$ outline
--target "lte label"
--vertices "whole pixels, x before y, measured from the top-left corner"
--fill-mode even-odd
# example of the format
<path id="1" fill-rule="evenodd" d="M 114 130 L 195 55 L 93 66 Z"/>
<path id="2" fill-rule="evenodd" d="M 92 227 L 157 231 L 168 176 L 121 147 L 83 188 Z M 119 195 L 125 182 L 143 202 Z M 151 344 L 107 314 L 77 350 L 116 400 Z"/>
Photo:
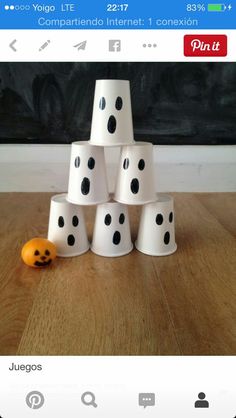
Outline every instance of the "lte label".
<path id="1" fill-rule="evenodd" d="M 61 11 L 64 12 L 74 12 L 76 8 L 76 5 L 74 4 L 61 4 Z"/>

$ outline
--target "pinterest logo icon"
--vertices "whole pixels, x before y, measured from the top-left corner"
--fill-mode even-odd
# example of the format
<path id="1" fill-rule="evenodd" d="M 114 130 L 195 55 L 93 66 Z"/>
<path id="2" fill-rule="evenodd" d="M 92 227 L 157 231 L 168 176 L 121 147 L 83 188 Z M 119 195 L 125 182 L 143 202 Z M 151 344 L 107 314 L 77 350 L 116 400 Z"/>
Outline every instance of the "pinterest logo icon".
<path id="1" fill-rule="evenodd" d="M 26 402 L 27 406 L 31 409 L 39 409 L 43 406 L 45 401 L 44 397 L 42 393 L 37 391 L 33 391 L 29 393 L 28 394 L 26 397 Z"/>

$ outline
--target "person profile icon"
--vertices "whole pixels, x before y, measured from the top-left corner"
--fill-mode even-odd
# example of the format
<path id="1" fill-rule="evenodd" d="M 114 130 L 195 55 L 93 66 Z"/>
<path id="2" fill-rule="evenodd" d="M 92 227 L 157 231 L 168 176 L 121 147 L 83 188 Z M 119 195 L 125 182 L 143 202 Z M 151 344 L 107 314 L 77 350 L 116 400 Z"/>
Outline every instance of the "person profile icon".
<path id="1" fill-rule="evenodd" d="M 198 396 L 199 400 L 195 402 L 195 408 L 209 408 L 209 403 L 206 399 L 205 401 L 206 396 L 205 393 L 202 392 L 198 394 Z"/>

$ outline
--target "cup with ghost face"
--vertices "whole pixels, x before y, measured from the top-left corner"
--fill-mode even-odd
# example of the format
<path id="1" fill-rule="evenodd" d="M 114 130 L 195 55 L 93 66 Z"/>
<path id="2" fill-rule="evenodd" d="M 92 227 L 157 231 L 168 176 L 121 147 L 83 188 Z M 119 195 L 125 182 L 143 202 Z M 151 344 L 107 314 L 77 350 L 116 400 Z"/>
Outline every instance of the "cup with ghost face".
<path id="1" fill-rule="evenodd" d="M 68 202 L 66 194 L 60 194 L 52 197 L 51 200 L 48 233 L 48 239 L 56 245 L 57 252 L 57 256 L 62 257 L 69 257 L 81 255 L 89 250 L 89 244 L 86 229 L 83 208 L 77 205 L 72 204 Z"/>
<path id="2" fill-rule="evenodd" d="M 134 145 L 122 147 L 119 163 L 118 173 L 115 191 L 114 200 L 115 200 L 121 203 L 133 205 L 142 205 L 156 200 L 155 182 L 153 160 L 153 146 L 151 143 L 141 142 L 136 142 Z"/>
<path id="3" fill-rule="evenodd" d="M 135 244 L 137 250 L 145 254 L 155 256 L 163 256 L 172 254 L 178 249 L 175 240 L 175 230 L 174 207 L 173 197 L 165 194 L 158 194 L 156 202 L 151 203 L 144 205 L 142 209 L 139 227 L 137 240 Z"/>
<path id="4" fill-rule="evenodd" d="M 96 83 L 94 100 L 92 122 L 90 142 L 91 144 L 101 146 L 120 146 L 134 143 L 134 139 L 132 113 L 130 91 L 130 82 L 127 80 L 97 80 Z"/>
<path id="5" fill-rule="evenodd" d="M 96 147 L 88 143 L 88 141 L 78 141 L 73 143 L 72 142 L 69 179 L 68 192 L 67 200 L 71 203 L 81 205 L 95 205 L 109 200 L 108 186 L 105 162 L 104 148 Z"/>
<path id="6" fill-rule="evenodd" d="M 98 205 L 96 215 L 91 249 L 95 254 L 106 257 L 117 257 L 125 255 L 132 251 L 133 247 L 131 240 L 129 217 L 127 206 L 113 201 Z"/>

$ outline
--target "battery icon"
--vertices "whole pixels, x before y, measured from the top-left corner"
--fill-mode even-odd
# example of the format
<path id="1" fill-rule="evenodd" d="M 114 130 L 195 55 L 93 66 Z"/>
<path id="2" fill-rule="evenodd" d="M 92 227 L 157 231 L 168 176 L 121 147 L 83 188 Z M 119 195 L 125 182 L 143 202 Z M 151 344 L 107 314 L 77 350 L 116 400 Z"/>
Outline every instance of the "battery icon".
<path id="1" fill-rule="evenodd" d="M 208 12 L 223 12 L 227 9 L 226 8 L 225 4 L 208 4 Z"/>

